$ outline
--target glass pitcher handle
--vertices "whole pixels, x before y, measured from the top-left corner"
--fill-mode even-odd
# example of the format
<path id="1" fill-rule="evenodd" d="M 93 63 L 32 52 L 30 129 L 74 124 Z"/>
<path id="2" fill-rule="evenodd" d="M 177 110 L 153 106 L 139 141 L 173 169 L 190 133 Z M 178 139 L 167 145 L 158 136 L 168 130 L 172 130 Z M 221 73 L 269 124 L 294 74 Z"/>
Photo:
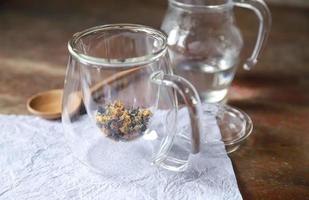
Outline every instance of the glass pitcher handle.
<path id="1" fill-rule="evenodd" d="M 198 94 L 196 90 L 192 84 L 190 82 L 183 78 L 179 76 L 168 74 L 166 74 L 162 71 L 157 71 L 159 72 L 154 72 L 151 76 L 151 80 L 157 84 L 166 86 L 174 88 L 180 95 L 183 99 L 188 109 L 190 117 L 192 131 L 191 132 L 191 140 L 192 148 L 191 153 L 194 154 L 199 153 L 200 149 L 200 122 L 201 102 Z"/>
<path id="2" fill-rule="evenodd" d="M 259 28 L 256 45 L 255 46 L 252 54 L 250 58 L 247 59 L 244 65 L 244 69 L 249 70 L 257 63 L 257 60 L 260 53 L 267 40 L 270 31 L 271 25 L 271 14 L 269 9 L 265 2 L 262 0 L 233 0 L 234 4 L 234 5 L 245 8 L 253 10 L 258 17 L 260 22 Z"/>

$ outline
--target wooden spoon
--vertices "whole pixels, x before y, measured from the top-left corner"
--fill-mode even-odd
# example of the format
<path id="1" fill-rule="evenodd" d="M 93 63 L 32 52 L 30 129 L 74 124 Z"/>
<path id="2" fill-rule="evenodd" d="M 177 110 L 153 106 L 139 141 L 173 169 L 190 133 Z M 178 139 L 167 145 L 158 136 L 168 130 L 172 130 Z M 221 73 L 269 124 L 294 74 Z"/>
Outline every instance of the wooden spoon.
<path id="1" fill-rule="evenodd" d="M 54 89 L 56 90 L 51 90 L 39 93 L 29 98 L 27 102 L 27 107 L 28 111 L 35 115 L 39 116 L 46 119 L 57 119 L 61 118 L 62 106 L 62 101 L 63 89 Z M 90 89 L 91 95 L 95 95 L 97 91 L 101 90 L 104 86 L 109 84 L 133 73 L 141 69 L 141 67 L 137 67 L 132 69 L 120 72 L 115 74 L 99 83 L 95 85 Z M 73 113 L 79 109 L 81 105 L 82 101 L 82 95 L 79 93 L 75 93 L 71 98 L 75 99 L 74 100 L 69 109 L 70 113 Z M 126 84 L 128 83 L 128 79 L 123 79 Z"/>
<path id="2" fill-rule="evenodd" d="M 37 115 L 46 119 L 57 119 L 61 117 L 62 104 L 62 100 L 63 90 L 59 89 L 54 89 L 56 90 L 52 90 L 39 93 L 29 98 L 27 102 L 27 109 L 33 114 Z"/>

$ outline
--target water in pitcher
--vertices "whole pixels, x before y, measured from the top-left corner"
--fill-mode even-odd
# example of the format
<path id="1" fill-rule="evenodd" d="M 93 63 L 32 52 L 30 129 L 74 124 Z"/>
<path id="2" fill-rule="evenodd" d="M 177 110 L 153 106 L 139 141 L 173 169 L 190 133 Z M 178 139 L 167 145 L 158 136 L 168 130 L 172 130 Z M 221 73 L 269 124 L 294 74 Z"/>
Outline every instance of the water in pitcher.
<path id="1" fill-rule="evenodd" d="M 189 59 L 182 56 L 175 52 L 170 49 L 170 54 L 172 58 L 174 67 L 174 72 L 190 81 L 196 88 L 199 94 L 202 101 L 211 103 L 224 101 L 228 91 L 228 89 L 234 77 L 237 68 L 237 64 L 235 56 L 236 52 L 230 54 L 226 52 L 230 56 L 222 57 L 219 59 L 213 59 L 210 61 L 206 59 Z"/>
<path id="2" fill-rule="evenodd" d="M 230 84 L 233 79 L 235 72 L 235 67 L 231 66 L 224 67 L 220 66 L 211 66 L 201 62 L 189 61 L 179 63 L 175 69 L 175 73 L 186 78 L 186 79 L 190 80 L 192 84 L 196 87 L 202 101 L 209 102 L 219 102 L 223 100 L 228 92 L 228 88 Z"/>

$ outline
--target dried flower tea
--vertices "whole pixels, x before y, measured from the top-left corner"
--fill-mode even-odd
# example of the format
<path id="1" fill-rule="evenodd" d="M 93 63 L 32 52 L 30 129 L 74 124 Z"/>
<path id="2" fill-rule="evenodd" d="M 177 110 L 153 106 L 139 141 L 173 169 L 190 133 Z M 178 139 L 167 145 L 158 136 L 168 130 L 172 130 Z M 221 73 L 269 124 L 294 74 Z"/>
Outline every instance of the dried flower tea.
<path id="1" fill-rule="evenodd" d="M 96 115 L 96 120 L 97 124 L 105 135 L 117 141 L 121 140 L 122 141 L 127 141 L 135 139 L 143 135 L 143 134 L 147 128 L 148 123 L 152 115 L 151 111 L 147 109 L 135 108 L 125 108 L 125 105 L 119 101 L 115 101 L 115 102 L 108 104 L 103 107 L 99 105 Z"/>

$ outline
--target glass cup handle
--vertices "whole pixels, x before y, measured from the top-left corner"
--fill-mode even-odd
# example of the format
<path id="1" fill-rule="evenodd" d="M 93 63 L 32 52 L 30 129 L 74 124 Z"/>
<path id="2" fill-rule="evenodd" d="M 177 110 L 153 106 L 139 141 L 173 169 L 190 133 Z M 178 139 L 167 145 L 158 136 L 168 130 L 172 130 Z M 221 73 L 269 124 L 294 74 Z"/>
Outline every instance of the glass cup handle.
<path id="1" fill-rule="evenodd" d="M 256 45 L 255 46 L 252 54 L 250 58 L 247 59 L 244 65 L 244 69 L 249 70 L 257 63 L 258 56 L 260 55 L 261 51 L 267 40 L 270 31 L 271 25 L 271 14 L 269 9 L 265 2 L 262 0 L 233 0 L 234 4 L 234 5 L 252 10 L 253 10 L 258 17 L 260 22 L 259 28 Z"/>
<path id="2" fill-rule="evenodd" d="M 199 153 L 200 149 L 200 122 L 201 102 L 199 96 L 196 90 L 192 84 L 190 82 L 183 78 L 179 76 L 168 74 L 166 74 L 162 71 L 157 71 L 159 72 L 154 72 L 151 76 L 151 80 L 155 83 L 159 85 L 162 85 L 174 88 L 180 95 L 183 99 L 188 108 L 190 117 L 192 131 L 191 132 L 191 140 L 192 148 L 191 153 L 194 154 Z"/>

